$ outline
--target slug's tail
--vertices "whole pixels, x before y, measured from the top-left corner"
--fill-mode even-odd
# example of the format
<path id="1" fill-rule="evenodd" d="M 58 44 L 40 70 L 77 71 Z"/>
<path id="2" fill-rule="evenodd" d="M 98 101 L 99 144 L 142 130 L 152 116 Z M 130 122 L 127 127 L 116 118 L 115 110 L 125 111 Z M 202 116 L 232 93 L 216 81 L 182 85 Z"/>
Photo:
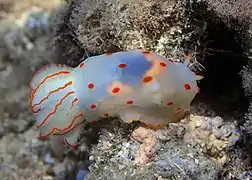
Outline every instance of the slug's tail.
<path id="1" fill-rule="evenodd" d="M 33 77 L 30 83 L 30 95 L 29 93 L 31 111 L 36 115 L 36 126 L 40 131 L 41 137 L 47 137 L 51 135 L 67 135 L 74 127 L 84 124 L 84 114 L 81 110 L 78 105 L 78 101 L 73 84 L 75 83 L 75 79 L 73 75 L 73 68 L 63 65 L 50 64 L 44 67 L 36 72 Z"/>

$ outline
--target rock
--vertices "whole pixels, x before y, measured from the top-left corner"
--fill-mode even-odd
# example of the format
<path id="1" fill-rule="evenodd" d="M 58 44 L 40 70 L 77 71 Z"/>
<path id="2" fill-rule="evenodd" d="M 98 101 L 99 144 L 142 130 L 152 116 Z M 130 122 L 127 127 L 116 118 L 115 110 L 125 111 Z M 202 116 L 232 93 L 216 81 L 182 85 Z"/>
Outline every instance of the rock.
<path id="1" fill-rule="evenodd" d="M 217 179 L 217 175 L 228 174 L 230 179 L 239 177 L 243 179 L 249 178 L 251 173 L 245 170 L 242 157 L 248 153 L 234 146 L 242 137 L 233 121 L 229 124 L 222 120 L 223 114 L 237 111 L 242 117 L 247 109 L 240 78 L 237 74 L 247 61 L 240 57 L 247 53 L 240 52 L 241 45 L 237 46 L 237 42 L 242 43 L 238 35 L 234 35 L 212 11 L 208 11 L 204 1 L 189 1 L 185 4 L 183 0 L 175 1 L 151 1 L 144 0 L 116 1 L 87 1 L 69 0 L 60 17 L 56 17 L 57 21 L 53 26 L 55 35 L 47 31 L 45 20 L 32 16 L 26 24 L 20 13 L 10 15 L 20 25 L 27 25 L 22 28 L 8 28 L 8 36 L 1 35 L 0 54 L 0 122 L 0 151 L 3 164 L 0 168 L 0 176 L 3 180 L 12 179 L 28 180 L 41 179 L 71 179 L 82 178 L 86 175 L 91 179 L 144 179 L 148 180 L 157 179 Z M 135 153 L 141 147 L 139 143 L 130 138 L 134 125 L 123 124 L 118 121 L 106 121 L 100 131 L 87 138 L 89 140 L 98 138 L 97 142 L 92 142 L 92 147 L 88 143 L 80 149 L 67 151 L 62 147 L 59 139 L 48 141 L 39 141 L 37 132 L 33 126 L 35 118 L 29 113 L 28 88 L 28 83 L 33 72 L 45 63 L 56 62 L 75 66 L 87 56 L 112 51 L 138 49 L 152 50 L 166 57 L 181 57 L 183 50 L 189 48 L 192 53 L 191 66 L 196 72 L 205 73 L 205 80 L 200 84 L 202 95 L 197 96 L 190 109 L 195 116 L 190 118 L 177 126 L 173 126 L 156 133 L 158 144 L 153 164 L 144 167 L 136 166 L 135 161 Z M 14 8 L 7 8 L 3 4 L 4 14 L 13 11 L 23 11 L 35 3 L 36 7 L 30 9 L 37 11 L 42 1 L 30 2 L 22 0 L 11 4 L 13 4 Z M 89 158 L 92 162 L 88 176 L 87 168 L 75 167 L 78 161 Z M 54 163 L 49 155 L 49 149 L 53 149 L 53 154 L 66 160 L 60 163 L 55 159 Z M 249 93 L 250 76 L 247 72 L 244 85 Z M 237 24 L 232 23 L 242 34 L 245 32 Z M 231 154 L 226 150 L 230 148 L 236 153 Z M 51 172 L 49 176 L 45 171 L 51 168 Z M 56 1 L 47 1 L 47 6 Z M 214 52 L 225 50 L 232 52 Z M 224 112 L 222 107 L 230 110 Z M 246 129 L 249 133 L 249 122 Z M 239 120 L 235 116 L 230 119 Z M 234 13 L 226 10 L 227 14 Z M 224 54 L 232 55 L 220 57 Z M 80 143 L 84 142 L 82 136 Z M 55 178 L 50 175 L 56 174 Z M 46 165 L 45 161 L 51 165 Z M 217 168 L 217 163 L 221 168 Z M 215 105 L 212 101 L 216 101 Z"/>
<path id="2" fill-rule="evenodd" d="M 58 180 L 62 180 L 66 178 L 70 178 L 70 179 L 74 178 L 74 173 L 76 166 L 76 162 L 75 162 L 72 160 L 66 157 L 63 162 L 60 163 L 53 166 L 52 171 L 53 169 L 54 174 Z"/>
<path id="3" fill-rule="evenodd" d="M 212 123 L 214 127 L 220 128 L 222 126 L 223 122 L 223 118 L 222 118 L 218 116 L 216 118 L 215 116 L 212 120 Z"/>
<path id="4" fill-rule="evenodd" d="M 220 139 L 222 136 L 223 135 L 221 130 L 216 128 L 214 128 L 213 131 L 212 131 L 216 139 Z"/>
<path id="5" fill-rule="evenodd" d="M 87 170 L 79 169 L 77 173 L 76 180 L 86 180 L 87 178 L 88 173 Z"/>
<path id="6" fill-rule="evenodd" d="M 51 156 L 50 152 L 48 152 L 45 154 L 44 161 L 46 164 L 54 164 L 55 162 L 55 161 Z"/>

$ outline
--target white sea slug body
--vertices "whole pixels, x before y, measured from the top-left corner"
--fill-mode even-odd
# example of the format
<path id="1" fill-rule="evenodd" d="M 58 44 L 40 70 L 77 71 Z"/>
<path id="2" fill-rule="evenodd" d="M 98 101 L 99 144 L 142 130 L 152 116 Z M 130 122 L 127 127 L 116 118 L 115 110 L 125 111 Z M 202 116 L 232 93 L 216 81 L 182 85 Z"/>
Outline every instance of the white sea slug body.
<path id="1" fill-rule="evenodd" d="M 190 110 L 190 104 L 198 91 L 197 82 L 201 77 L 196 75 L 187 67 L 188 61 L 181 63 L 172 61 L 153 53 L 137 51 L 109 53 L 88 58 L 78 66 L 74 68 L 62 65 L 51 64 L 36 72 L 31 81 L 30 86 L 30 100 L 31 110 L 36 114 L 36 126 L 40 129 L 41 137 L 47 137 L 51 135 L 64 135 L 66 144 L 74 145 L 86 121 L 89 122 L 97 121 L 102 117 L 112 117 L 119 116 L 124 122 L 129 123 L 138 120 L 146 124 L 153 125 L 164 125 L 178 120 L 184 112 Z"/>

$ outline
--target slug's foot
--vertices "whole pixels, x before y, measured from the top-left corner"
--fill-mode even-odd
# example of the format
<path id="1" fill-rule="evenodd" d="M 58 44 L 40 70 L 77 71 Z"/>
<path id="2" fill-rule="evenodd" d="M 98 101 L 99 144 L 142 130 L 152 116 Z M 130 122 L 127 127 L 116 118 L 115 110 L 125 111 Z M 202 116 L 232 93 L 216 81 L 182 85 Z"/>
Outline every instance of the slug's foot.
<path id="1" fill-rule="evenodd" d="M 181 109 L 177 109 L 177 110 L 173 118 L 174 119 L 169 120 L 169 123 L 178 123 L 179 122 L 184 118 L 190 114 L 190 110 L 182 108 Z"/>
<path id="2" fill-rule="evenodd" d="M 150 124 L 140 123 L 143 125 L 141 126 L 147 129 L 154 130 L 154 131 L 165 128 L 167 125 L 165 124 Z"/>

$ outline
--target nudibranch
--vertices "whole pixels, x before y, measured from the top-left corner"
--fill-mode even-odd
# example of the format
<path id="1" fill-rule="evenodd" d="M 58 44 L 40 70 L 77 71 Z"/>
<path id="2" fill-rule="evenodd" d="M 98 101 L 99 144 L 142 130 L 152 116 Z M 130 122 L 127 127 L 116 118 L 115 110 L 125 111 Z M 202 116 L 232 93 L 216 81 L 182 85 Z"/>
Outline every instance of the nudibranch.
<path id="1" fill-rule="evenodd" d="M 197 81 L 203 77 L 197 75 L 188 68 L 189 60 L 182 62 L 175 61 L 147 51 L 128 51 L 122 52 L 108 53 L 88 58 L 74 68 L 63 65 L 51 64 L 42 68 L 35 73 L 30 83 L 30 102 L 31 110 L 36 116 L 36 126 L 40 131 L 41 137 L 48 137 L 52 135 L 63 135 L 66 143 L 73 146 L 75 145 L 82 130 L 85 122 L 94 122 L 98 120 L 102 117 L 120 117 L 124 122 L 129 123 L 136 121 L 144 122 L 144 124 L 158 126 L 178 121 L 184 113 L 190 109 L 190 103 L 198 92 Z"/>

